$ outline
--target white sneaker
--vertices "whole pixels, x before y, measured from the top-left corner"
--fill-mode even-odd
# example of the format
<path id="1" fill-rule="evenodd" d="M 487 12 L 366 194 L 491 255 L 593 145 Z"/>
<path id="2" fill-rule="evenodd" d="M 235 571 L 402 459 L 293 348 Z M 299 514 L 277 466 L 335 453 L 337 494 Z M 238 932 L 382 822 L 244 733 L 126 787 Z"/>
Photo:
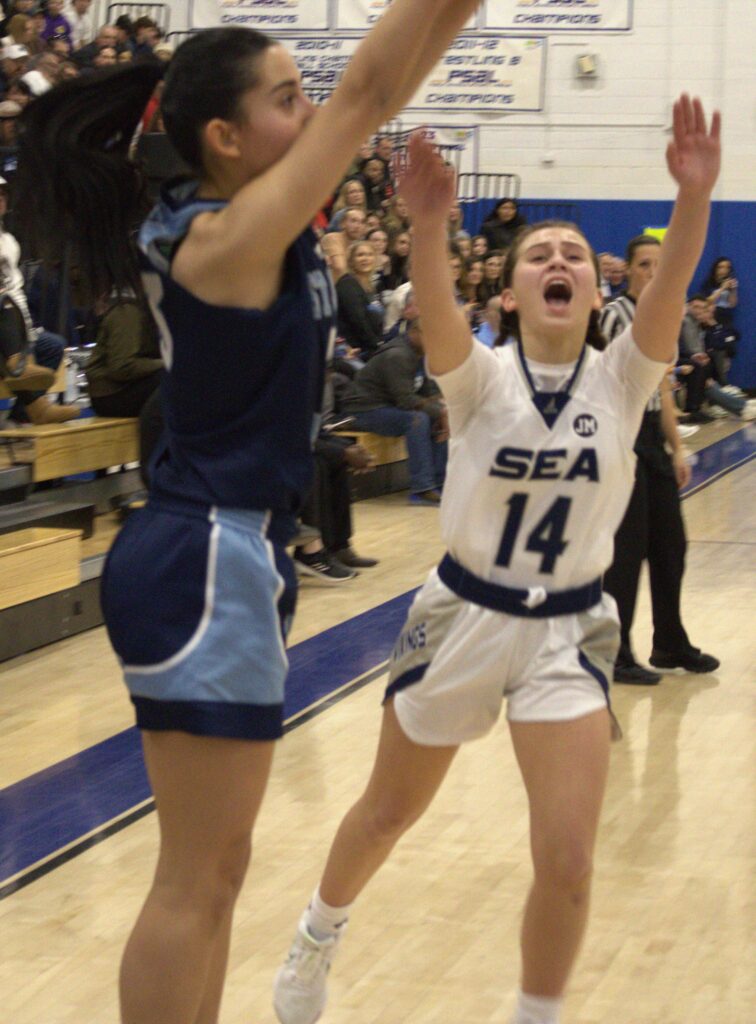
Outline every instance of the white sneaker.
<path id="1" fill-rule="evenodd" d="M 740 416 L 740 419 L 750 421 L 756 419 L 756 399 L 752 399 L 747 401 L 743 410 Z"/>
<path id="2" fill-rule="evenodd" d="M 286 961 L 277 973 L 274 982 L 274 1009 L 281 1024 L 314 1024 L 320 1017 L 325 1007 L 327 998 L 326 979 L 336 948 L 346 926 L 342 926 L 338 934 L 320 941 L 312 937 L 307 929 L 305 912 L 300 920 L 296 936 Z"/>
<path id="3" fill-rule="evenodd" d="M 681 438 L 686 438 L 691 436 L 697 432 L 700 428 L 696 425 L 686 425 L 678 424 L 677 429 L 678 433 Z"/>
<path id="4" fill-rule="evenodd" d="M 707 415 L 714 418 L 725 418 L 729 415 L 728 411 L 720 406 L 710 404 L 707 409 Z"/>

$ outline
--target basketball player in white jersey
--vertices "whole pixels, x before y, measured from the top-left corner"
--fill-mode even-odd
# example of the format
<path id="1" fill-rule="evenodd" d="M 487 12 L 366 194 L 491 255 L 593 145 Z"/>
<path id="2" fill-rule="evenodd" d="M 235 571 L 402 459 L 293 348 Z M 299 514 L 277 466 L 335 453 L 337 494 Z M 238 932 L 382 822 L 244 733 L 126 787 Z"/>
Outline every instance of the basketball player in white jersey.
<path id="1" fill-rule="evenodd" d="M 667 153 L 668 168 L 680 188 L 656 275 L 640 297 L 634 323 L 603 352 L 586 345 L 589 320 L 601 305 L 596 258 L 577 227 L 554 221 L 528 227 L 515 240 L 504 270 L 503 308 L 515 321 L 516 342 L 491 351 L 473 342 L 464 314 L 456 304 L 446 265 L 446 217 L 454 196 L 453 174 L 421 134 L 410 141 L 410 166 L 401 186 L 414 222 L 413 283 L 422 321 L 427 361 L 447 400 L 451 426 L 451 452 L 441 511 L 443 535 L 450 551 L 416 598 L 394 651 L 376 762 L 366 791 L 344 818 L 333 843 L 321 883 L 301 921 L 289 958 L 276 977 L 275 1009 L 282 1024 L 313 1024 L 323 1012 L 327 971 L 352 903 L 404 832 L 427 808 L 461 743 L 481 736 L 494 726 L 505 694 L 511 735 L 529 799 L 534 880 L 526 905 L 521 937 L 522 973 L 513 1024 L 558 1024 L 563 995 L 587 921 L 592 855 L 608 766 L 611 725 L 608 686 L 619 636 L 615 602 L 601 591 L 601 575 L 611 561 L 613 536 L 627 503 L 634 477 L 633 444 L 645 405 L 675 355 L 684 295 L 703 248 L 720 157 L 718 113 L 708 131 L 701 103 L 683 95 L 674 107 L 674 136 Z"/>

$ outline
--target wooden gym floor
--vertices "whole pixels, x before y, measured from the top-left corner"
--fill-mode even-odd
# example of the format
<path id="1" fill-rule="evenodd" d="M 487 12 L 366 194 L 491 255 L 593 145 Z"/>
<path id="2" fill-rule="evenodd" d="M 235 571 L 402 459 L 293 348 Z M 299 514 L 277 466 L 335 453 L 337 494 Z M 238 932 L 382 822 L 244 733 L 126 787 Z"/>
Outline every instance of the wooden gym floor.
<path id="1" fill-rule="evenodd" d="M 754 1024 L 756 1017 L 754 875 L 754 690 L 756 658 L 753 587 L 756 552 L 756 429 L 722 421 L 703 428 L 689 443 L 701 450 L 692 492 L 683 503 L 689 538 L 683 617 L 693 642 L 721 658 L 722 669 L 712 676 L 667 676 L 657 688 L 615 687 L 612 698 L 626 736 L 615 748 L 599 843 L 591 927 L 567 999 L 564 1024 Z M 9 1024 L 116 1024 L 116 971 L 122 946 L 148 886 L 157 846 L 156 823 L 144 788 L 130 708 L 102 628 L 0 665 L 0 897 L 0 1020 Z M 223 1024 L 273 1024 L 270 982 L 318 875 L 335 826 L 367 777 L 379 724 L 385 660 L 408 597 L 441 555 L 436 510 L 408 507 L 402 494 L 355 505 L 355 546 L 381 559 L 380 566 L 337 588 L 304 581 L 292 644 L 293 726 L 281 745 L 256 835 L 254 863 L 239 901 Z M 325 1024 L 507 1024 L 518 972 L 517 933 L 529 872 L 526 804 L 503 717 L 490 736 L 463 749 L 432 809 L 406 838 L 360 900 L 335 967 Z M 649 601 L 644 579 L 633 638 L 640 659 L 649 654 Z"/>

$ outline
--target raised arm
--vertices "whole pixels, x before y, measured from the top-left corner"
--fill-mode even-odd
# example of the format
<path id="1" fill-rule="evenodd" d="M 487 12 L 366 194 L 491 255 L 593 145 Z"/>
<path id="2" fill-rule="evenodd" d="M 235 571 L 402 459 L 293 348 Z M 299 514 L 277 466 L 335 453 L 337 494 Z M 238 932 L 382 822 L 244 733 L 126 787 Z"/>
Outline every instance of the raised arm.
<path id="1" fill-rule="evenodd" d="M 228 253 L 248 251 L 254 260 L 263 252 L 272 262 L 279 258 L 317 212 L 323 198 L 334 190 L 362 140 L 404 107 L 482 0 L 395 0 L 357 50 L 333 95 L 313 116 L 298 140 L 278 163 L 237 193 L 227 212 Z"/>
<path id="2" fill-rule="evenodd" d="M 400 179 L 400 189 L 407 202 L 413 224 L 412 285 L 422 322 L 424 345 L 428 368 L 431 374 L 440 375 L 454 370 L 464 362 L 472 348 L 473 340 L 469 324 L 462 308 L 457 303 L 449 268 L 448 251 L 448 214 L 455 197 L 455 177 L 453 169 L 447 166 L 435 148 L 421 132 L 415 132 L 410 139 L 408 168 Z"/>
<path id="3" fill-rule="evenodd" d="M 718 177 L 720 165 L 720 115 L 715 111 L 709 131 L 701 102 L 684 94 L 674 103 L 673 138 L 667 149 L 667 166 L 679 189 L 669 226 L 662 245 L 658 270 L 640 297 L 633 325 L 633 334 L 640 349 L 650 358 L 662 362 L 675 360 L 680 327 L 681 313 L 690 281 L 703 251 L 709 220 L 711 193 Z"/>

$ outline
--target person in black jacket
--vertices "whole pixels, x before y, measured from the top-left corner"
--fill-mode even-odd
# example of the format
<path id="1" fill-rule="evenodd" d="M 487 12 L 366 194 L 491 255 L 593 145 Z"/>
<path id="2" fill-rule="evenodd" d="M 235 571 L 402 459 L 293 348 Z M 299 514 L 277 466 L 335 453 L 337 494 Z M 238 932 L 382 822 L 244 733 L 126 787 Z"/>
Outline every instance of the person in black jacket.
<path id="1" fill-rule="evenodd" d="M 411 504 L 438 505 L 446 469 L 448 430 L 447 413 L 436 384 L 424 374 L 422 335 L 419 319 L 408 322 L 406 332 L 387 345 L 356 375 L 349 394 L 341 405 L 341 411 L 353 418 L 355 429 L 385 436 L 404 436 L 408 451 L 410 478 Z"/>
<path id="2" fill-rule="evenodd" d="M 482 225 L 481 231 L 488 241 L 489 248 L 501 250 L 508 248 L 512 243 L 517 232 L 526 222 L 525 218 L 519 213 L 517 204 L 514 199 L 502 199 L 497 202 L 492 211 Z"/>
<path id="3" fill-rule="evenodd" d="M 338 304 L 338 332 L 350 348 L 359 350 L 362 359 L 366 361 L 375 354 L 383 342 L 383 318 L 384 310 L 374 286 L 375 253 L 370 242 L 357 242 L 350 246 L 347 256 L 347 273 L 340 277 L 336 285 Z"/>

